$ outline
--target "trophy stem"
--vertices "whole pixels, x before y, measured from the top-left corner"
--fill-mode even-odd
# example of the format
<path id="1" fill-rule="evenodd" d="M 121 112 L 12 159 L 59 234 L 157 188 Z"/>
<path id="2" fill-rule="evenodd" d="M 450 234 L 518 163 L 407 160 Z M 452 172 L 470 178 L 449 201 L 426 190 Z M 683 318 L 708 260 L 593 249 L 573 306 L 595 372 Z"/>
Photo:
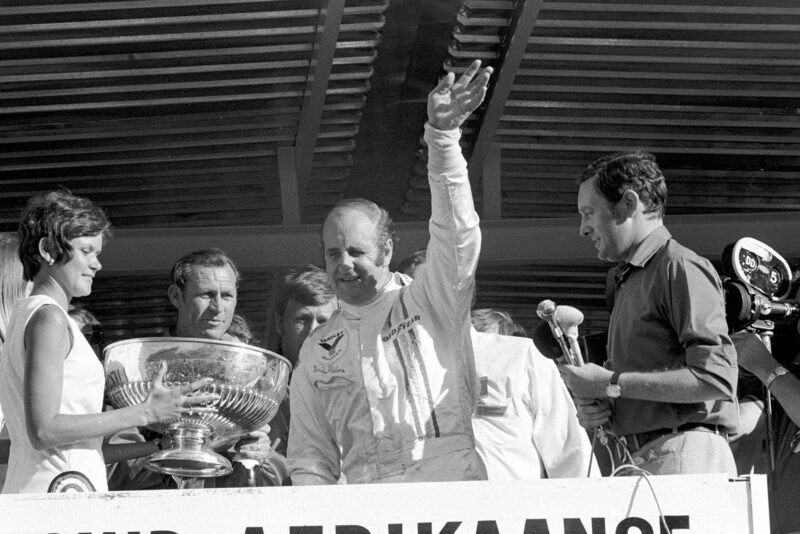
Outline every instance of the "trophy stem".
<path id="1" fill-rule="evenodd" d="M 155 453 L 148 457 L 148 467 L 157 472 L 184 477 L 216 477 L 232 473 L 232 466 L 229 460 L 210 449 L 211 431 L 209 427 L 204 425 L 188 425 L 184 423 L 176 423 L 167 427 L 166 432 L 171 438 L 172 444 L 169 448 Z"/>

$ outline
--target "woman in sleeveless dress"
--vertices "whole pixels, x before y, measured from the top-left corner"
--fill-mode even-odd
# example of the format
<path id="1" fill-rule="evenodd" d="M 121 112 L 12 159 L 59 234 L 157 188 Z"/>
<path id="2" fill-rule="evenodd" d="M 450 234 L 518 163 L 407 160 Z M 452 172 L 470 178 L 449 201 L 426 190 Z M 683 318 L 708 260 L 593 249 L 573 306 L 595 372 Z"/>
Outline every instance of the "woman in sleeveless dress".
<path id="1" fill-rule="evenodd" d="M 158 449 L 158 444 L 150 442 L 103 447 L 103 437 L 131 427 L 144 426 L 179 416 L 191 406 L 196 411 L 210 411 L 203 405 L 217 399 L 216 395 L 185 396 L 208 383 L 204 379 L 182 389 L 167 389 L 161 383 L 167 367 L 162 367 L 144 403 L 103 413 L 104 371 L 99 361 L 67 310 L 71 299 L 90 294 L 94 277 L 101 268 L 98 258 L 110 233 L 110 224 L 103 211 L 87 199 L 60 190 L 35 196 L 30 199 L 19 226 L 20 252 L 25 279 L 33 282 L 32 295 L 17 302 L 8 329 L 0 363 L 0 399 L 11 441 L 9 467 L 2 493 L 47 492 L 68 476 L 69 483 L 86 490 L 107 491 L 105 463 L 147 455 Z"/>

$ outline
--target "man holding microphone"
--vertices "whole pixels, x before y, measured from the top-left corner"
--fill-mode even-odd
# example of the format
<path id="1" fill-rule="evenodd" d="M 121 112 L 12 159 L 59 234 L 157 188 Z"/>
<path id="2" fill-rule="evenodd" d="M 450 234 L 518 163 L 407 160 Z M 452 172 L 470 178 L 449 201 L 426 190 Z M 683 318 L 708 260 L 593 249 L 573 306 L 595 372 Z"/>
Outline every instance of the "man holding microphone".
<path id="1" fill-rule="evenodd" d="M 624 437 L 635 466 L 652 474 L 727 473 L 736 477 L 736 466 L 726 437 L 737 424 L 735 393 L 737 377 L 736 352 L 727 331 L 721 281 L 711 263 L 675 241 L 663 224 L 667 190 L 664 178 L 652 155 L 641 151 L 608 155 L 594 162 L 581 174 L 578 207 L 581 217 L 580 234 L 593 240 L 600 259 L 619 263 L 608 275 L 606 292 L 611 302 L 607 368 L 590 363 L 583 366 L 560 365 L 561 374 L 575 397 L 582 426 L 592 429 L 611 420 L 616 435 Z"/>

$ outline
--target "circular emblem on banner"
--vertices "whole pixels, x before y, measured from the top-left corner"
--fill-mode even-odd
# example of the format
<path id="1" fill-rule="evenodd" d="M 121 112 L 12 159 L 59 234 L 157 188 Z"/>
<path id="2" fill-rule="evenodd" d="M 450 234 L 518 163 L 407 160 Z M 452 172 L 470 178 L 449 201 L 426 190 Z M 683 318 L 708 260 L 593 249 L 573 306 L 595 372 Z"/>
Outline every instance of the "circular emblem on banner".
<path id="1" fill-rule="evenodd" d="M 48 488 L 47 493 L 78 493 L 93 492 L 97 490 L 85 475 L 77 471 L 68 471 L 60 474 L 53 479 Z"/>

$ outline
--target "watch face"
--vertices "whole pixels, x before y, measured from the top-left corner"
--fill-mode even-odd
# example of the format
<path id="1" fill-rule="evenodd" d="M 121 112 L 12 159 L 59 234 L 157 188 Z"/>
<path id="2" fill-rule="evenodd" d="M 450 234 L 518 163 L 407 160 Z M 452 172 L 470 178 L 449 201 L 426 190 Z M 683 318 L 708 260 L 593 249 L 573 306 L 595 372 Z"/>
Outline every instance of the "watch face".
<path id="1" fill-rule="evenodd" d="M 606 394 L 608 397 L 613 399 L 621 396 L 621 387 L 617 384 L 610 384 L 606 386 Z"/>

